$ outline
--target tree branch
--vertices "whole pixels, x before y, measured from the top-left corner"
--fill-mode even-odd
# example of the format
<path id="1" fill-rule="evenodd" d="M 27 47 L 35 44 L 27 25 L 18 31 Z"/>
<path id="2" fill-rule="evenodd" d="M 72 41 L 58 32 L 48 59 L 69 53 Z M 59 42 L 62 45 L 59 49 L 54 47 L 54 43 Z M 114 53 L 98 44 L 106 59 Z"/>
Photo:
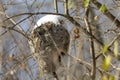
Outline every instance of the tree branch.
<path id="1" fill-rule="evenodd" d="M 94 41 L 93 37 L 90 37 L 90 48 L 92 55 L 93 62 L 92 71 L 92 80 L 95 80 L 96 76 L 96 63 L 95 54 Z M 93 35 L 91 27 L 88 19 L 89 15 L 89 8 L 87 8 L 86 13 L 86 18 L 84 19 L 87 29 L 88 27 L 88 32 L 92 35 Z"/>
<path id="2" fill-rule="evenodd" d="M 68 15 L 69 15 L 68 4 L 68 0 L 64 0 L 64 6 L 65 14 Z"/>
<path id="3" fill-rule="evenodd" d="M 55 13 L 58 13 L 58 7 L 57 0 L 54 0 L 54 9 Z"/>

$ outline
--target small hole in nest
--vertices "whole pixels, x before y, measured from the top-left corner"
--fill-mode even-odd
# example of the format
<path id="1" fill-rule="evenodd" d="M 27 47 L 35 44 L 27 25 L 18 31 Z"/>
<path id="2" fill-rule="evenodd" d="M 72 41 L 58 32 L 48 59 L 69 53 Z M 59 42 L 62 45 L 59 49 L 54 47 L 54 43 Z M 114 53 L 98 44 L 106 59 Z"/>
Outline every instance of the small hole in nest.
<path id="1" fill-rule="evenodd" d="M 64 52 L 60 52 L 62 53 L 60 54 L 64 56 L 66 54 Z"/>

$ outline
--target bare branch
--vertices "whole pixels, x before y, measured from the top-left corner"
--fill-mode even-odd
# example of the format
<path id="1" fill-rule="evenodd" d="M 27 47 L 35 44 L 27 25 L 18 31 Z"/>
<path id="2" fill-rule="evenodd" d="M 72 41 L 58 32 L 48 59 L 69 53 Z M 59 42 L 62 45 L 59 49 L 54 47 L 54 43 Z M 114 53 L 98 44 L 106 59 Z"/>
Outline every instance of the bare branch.
<path id="1" fill-rule="evenodd" d="M 113 39 L 109 45 L 109 49 L 118 38 L 119 40 L 120 34 L 120 33 L 118 33 L 118 35 Z"/>
<path id="2" fill-rule="evenodd" d="M 54 0 L 54 9 L 55 13 L 58 13 L 58 7 L 57 0 Z"/>
<path id="3" fill-rule="evenodd" d="M 92 72 L 91 71 L 92 75 L 92 80 L 95 80 L 96 76 L 96 63 L 95 54 L 94 41 L 93 37 L 90 37 L 90 48 L 92 56 L 93 61 Z M 88 32 L 92 35 L 93 35 L 91 27 L 89 22 L 88 19 L 89 15 L 88 17 L 89 13 L 89 9 L 90 8 L 86 9 L 86 18 L 84 20 L 86 25 L 88 29 Z"/>
<path id="4" fill-rule="evenodd" d="M 64 0 L 64 6 L 65 14 L 68 15 L 69 15 L 68 3 L 68 0 Z"/>

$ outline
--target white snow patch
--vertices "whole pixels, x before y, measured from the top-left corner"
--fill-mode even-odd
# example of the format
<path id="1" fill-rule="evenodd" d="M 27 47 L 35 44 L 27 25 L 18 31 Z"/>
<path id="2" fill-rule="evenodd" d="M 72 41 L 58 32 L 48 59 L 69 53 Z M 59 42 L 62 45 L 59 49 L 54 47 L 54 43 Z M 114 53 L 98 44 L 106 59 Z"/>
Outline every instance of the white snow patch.
<path id="1" fill-rule="evenodd" d="M 48 22 L 53 22 L 55 24 L 60 24 L 60 20 L 62 20 L 62 16 L 56 15 L 47 15 L 39 19 L 34 27 L 34 29 L 42 24 L 44 24 Z"/>

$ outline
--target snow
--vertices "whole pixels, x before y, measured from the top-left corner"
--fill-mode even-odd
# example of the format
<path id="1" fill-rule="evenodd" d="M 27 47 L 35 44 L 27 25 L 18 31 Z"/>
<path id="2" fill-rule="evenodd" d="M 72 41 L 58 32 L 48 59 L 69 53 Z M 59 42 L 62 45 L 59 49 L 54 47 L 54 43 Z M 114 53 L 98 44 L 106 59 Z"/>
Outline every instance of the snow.
<path id="1" fill-rule="evenodd" d="M 53 22 L 55 24 L 60 24 L 60 20 L 62 20 L 62 16 L 56 15 L 47 15 L 39 19 L 37 23 L 34 27 L 34 29 L 42 24 L 44 24 L 48 22 Z"/>

